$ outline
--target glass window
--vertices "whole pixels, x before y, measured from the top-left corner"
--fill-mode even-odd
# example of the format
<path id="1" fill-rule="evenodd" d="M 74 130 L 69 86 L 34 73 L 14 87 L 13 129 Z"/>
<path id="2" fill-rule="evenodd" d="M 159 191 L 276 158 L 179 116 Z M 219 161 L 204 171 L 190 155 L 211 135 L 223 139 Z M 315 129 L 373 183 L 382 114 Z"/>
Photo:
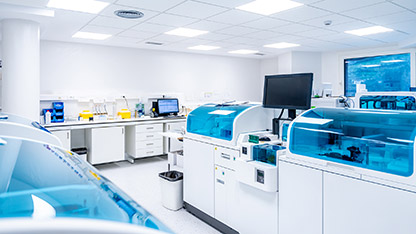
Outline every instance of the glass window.
<path id="1" fill-rule="evenodd" d="M 366 89 L 371 92 L 390 91 L 409 91 L 410 89 L 411 76 L 410 69 L 410 65 L 411 57 L 409 52 L 405 54 L 398 54 L 369 57 L 346 59 L 344 61 L 344 91 L 346 96 L 355 96 L 356 90 L 356 84 L 360 83 L 366 85 Z"/>

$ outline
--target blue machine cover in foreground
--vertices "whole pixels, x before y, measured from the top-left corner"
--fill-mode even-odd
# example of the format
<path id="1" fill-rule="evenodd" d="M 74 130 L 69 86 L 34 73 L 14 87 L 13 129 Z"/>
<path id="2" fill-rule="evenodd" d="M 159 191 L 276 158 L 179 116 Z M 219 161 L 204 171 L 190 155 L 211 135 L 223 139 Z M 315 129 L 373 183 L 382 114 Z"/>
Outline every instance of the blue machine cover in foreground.
<path id="1" fill-rule="evenodd" d="M 33 141 L 14 138 L 1 137 L 0 150 L 0 203 L 0 218 L 33 217 L 39 213 L 53 217 L 96 219 L 128 223 L 166 232 L 170 232 L 169 229 L 100 174 L 89 164 L 79 159 L 77 155 L 59 148 Z"/>

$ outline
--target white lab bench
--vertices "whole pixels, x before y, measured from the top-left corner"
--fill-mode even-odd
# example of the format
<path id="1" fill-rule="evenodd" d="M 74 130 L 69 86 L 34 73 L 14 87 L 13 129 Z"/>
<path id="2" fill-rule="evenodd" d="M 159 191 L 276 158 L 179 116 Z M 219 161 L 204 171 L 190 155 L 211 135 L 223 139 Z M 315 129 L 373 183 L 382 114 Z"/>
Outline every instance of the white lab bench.
<path id="1" fill-rule="evenodd" d="M 166 154 L 169 150 L 166 146 L 171 145 L 168 139 L 164 139 L 160 133 L 171 130 L 174 125 L 177 128 L 181 126 L 185 127 L 186 117 L 169 117 L 165 118 L 161 117 L 159 118 L 143 118 L 96 121 L 70 121 L 62 123 L 54 123 L 44 126 L 62 141 L 64 148 L 87 147 L 88 151 L 88 161 L 92 164 L 97 164 L 120 161 L 126 159 L 133 163 L 135 159 Z"/>

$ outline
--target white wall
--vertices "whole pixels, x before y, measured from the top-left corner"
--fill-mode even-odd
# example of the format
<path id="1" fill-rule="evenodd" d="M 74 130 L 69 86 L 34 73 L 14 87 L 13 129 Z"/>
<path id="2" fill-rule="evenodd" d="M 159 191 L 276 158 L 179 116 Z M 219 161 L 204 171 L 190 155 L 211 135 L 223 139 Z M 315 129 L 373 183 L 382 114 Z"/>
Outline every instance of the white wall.
<path id="1" fill-rule="evenodd" d="M 267 75 L 274 75 L 279 73 L 279 69 L 278 68 L 279 62 L 278 58 L 268 58 L 270 59 L 265 59 L 261 60 L 260 69 L 260 78 L 259 82 L 261 83 L 260 91 L 263 96 L 264 86 L 264 77 Z"/>
<path id="2" fill-rule="evenodd" d="M 263 84 L 260 80 L 260 60 L 220 56 L 202 55 L 186 53 L 158 51 L 71 43 L 44 41 L 41 44 L 41 94 L 92 95 L 127 94 L 134 94 L 138 96 L 157 93 L 183 93 L 188 100 L 195 99 L 206 93 L 222 95 L 226 98 L 240 100 L 261 101 Z"/>

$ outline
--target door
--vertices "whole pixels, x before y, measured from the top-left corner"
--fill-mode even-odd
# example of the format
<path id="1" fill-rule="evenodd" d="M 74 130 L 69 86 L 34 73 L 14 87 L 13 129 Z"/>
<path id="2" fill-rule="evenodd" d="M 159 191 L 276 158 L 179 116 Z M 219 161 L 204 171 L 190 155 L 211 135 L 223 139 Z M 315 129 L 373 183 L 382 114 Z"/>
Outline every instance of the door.
<path id="1" fill-rule="evenodd" d="M 279 234 L 322 234 L 322 184 L 323 172 L 318 170 L 302 166 L 281 161 L 279 161 Z"/>
<path id="2" fill-rule="evenodd" d="M 59 139 L 62 143 L 62 147 L 68 150 L 72 149 L 71 148 L 71 131 L 69 130 L 62 130 L 58 131 L 52 131 L 52 134 L 59 138 Z"/>
<path id="3" fill-rule="evenodd" d="M 91 132 L 89 137 L 90 139 L 88 159 L 93 164 L 97 164 L 117 161 L 124 160 L 124 127 L 110 127 L 106 128 L 94 128 L 90 130 Z"/>
<path id="4" fill-rule="evenodd" d="M 350 234 L 353 233 L 378 234 L 390 234 L 394 233 L 401 234 L 414 234 L 416 229 L 416 194 L 414 193 L 385 186 L 343 176 L 328 173 L 324 173 L 324 233 Z"/>
<path id="5" fill-rule="evenodd" d="M 235 229 L 238 228 L 234 224 L 233 216 L 236 216 L 234 202 L 235 204 L 235 194 L 236 190 L 235 188 L 236 184 L 235 173 L 234 171 L 224 167 L 218 166 L 220 165 L 215 165 L 215 218 L 225 224 Z"/>
<path id="6" fill-rule="evenodd" d="M 184 201 L 214 218 L 214 146 L 189 139 L 184 139 L 184 165 L 183 169 L 184 173 Z"/>

